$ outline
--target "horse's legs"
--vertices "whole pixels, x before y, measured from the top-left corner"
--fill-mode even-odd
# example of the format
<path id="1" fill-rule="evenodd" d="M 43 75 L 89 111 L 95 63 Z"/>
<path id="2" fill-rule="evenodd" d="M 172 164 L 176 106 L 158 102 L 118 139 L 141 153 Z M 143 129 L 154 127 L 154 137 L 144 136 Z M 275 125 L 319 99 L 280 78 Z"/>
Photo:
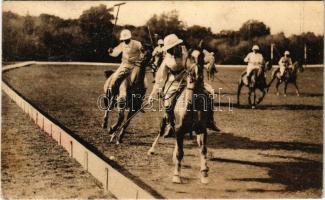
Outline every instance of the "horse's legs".
<path id="1" fill-rule="evenodd" d="M 199 148 L 200 154 L 200 169 L 201 173 L 200 180 L 201 178 L 201 183 L 206 184 L 208 183 L 208 169 L 209 171 L 207 164 L 207 145 L 206 147 L 207 141 L 207 132 L 205 131 L 204 133 L 198 134 L 197 135 L 197 142 L 200 149 Z"/>
<path id="2" fill-rule="evenodd" d="M 160 133 L 159 132 L 155 139 L 151 147 L 148 151 L 147 154 L 149 155 L 153 155 L 155 152 L 155 147 L 158 143 L 158 141 L 160 137 Z"/>
<path id="3" fill-rule="evenodd" d="M 123 135 L 124 137 L 125 130 L 128 126 L 131 120 L 128 120 L 134 115 L 135 115 L 136 112 L 131 110 L 128 113 L 127 117 L 126 121 L 127 120 L 125 124 L 123 126 L 119 132 L 117 140 L 117 143 L 122 143 Z M 123 118 L 124 120 L 124 117 Z"/>
<path id="4" fill-rule="evenodd" d="M 285 82 L 284 89 L 284 96 L 288 96 L 286 94 L 288 83 L 289 82 Z"/>
<path id="5" fill-rule="evenodd" d="M 108 124 L 108 117 L 110 109 L 109 106 L 112 107 L 112 103 L 110 103 L 108 99 L 111 99 L 111 95 L 109 94 L 109 90 L 107 90 L 106 95 L 104 99 L 105 110 L 106 108 L 103 121 L 102 126 L 103 129 L 106 129 Z"/>
<path id="6" fill-rule="evenodd" d="M 177 130 L 176 135 L 176 143 L 175 148 L 173 154 L 173 160 L 175 165 L 173 177 L 172 182 L 175 183 L 181 183 L 181 162 L 183 158 L 184 154 L 183 149 L 183 145 L 184 133 L 183 128 L 181 128 Z"/>
<path id="7" fill-rule="evenodd" d="M 269 88 L 273 82 L 276 78 L 276 75 L 274 74 L 271 80 L 267 86 L 268 90 Z"/>
<path id="8" fill-rule="evenodd" d="M 125 117 L 124 112 L 126 110 L 122 109 L 120 110 L 119 110 L 117 122 L 110 127 L 109 132 L 111 134 L 113 134 L 120 126 L 124 120 Z"/>
<path id="9" fill-rule="evenodd" d="M 237 94 L 237 104 L 239 107 L 240 103 L 240 95 L 243 84 L 241 80 L 238 85 Z"/>
<path id="10" fill-rule="evenodd" d="M 277 97 L 279 94 L 279 89 L 278 91 L 279 86 L 281 83 L 279 79 L 277 79 L 276 88 L 276 93 Z"/>
<path id="11" fill-rule="evenodd" d="M 252 88 L 253 100 L 252 110 L 253 109 L 255 109 L 256 103 L 256 92 L 254 88 Z"/>
<path id="12" fill-rule="evenodd" d="M 252 88 L 249 87 L 248 98 L 248 102 L 250 106 L 252 105 L 251 98 L 252 92 Z"/>
<path id="13" fill-rule="evenodd" d="M 261 101 L 262 103 L 262 101 L 264 98 L 266 94 L 266 93 L 265 89 L 260 88 L 261 92 L 262 92 L 262 96 L 258 99 L 257 103 L 258 105 Z"/>
<path id="14" fill-rule="evenodd" d="M 295 80 L 293 83 L 296 89 L 296 92 L 297 96 L 300 96 L 299 90 L 297 84 Z"/>

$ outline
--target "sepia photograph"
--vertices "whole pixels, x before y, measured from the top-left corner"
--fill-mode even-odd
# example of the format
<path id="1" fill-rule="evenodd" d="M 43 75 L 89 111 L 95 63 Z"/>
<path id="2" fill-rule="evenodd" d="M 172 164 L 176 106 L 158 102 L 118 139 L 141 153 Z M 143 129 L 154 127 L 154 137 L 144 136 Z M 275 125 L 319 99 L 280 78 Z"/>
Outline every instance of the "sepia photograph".
<path id="1" fill-rule="evenodd" d="M 2 1 L 2 9 L 1 162 L 1 198 L 6 199 L 312 199 L 323 199 L 323 138 L 324 72 L 324 1 Z"/>

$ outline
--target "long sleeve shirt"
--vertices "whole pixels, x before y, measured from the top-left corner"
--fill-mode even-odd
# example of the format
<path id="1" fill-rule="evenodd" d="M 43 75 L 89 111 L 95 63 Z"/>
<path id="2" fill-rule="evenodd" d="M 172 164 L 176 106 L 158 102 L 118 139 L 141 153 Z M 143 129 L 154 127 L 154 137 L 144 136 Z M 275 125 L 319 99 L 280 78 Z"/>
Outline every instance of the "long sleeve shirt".
<path id="1" fill-rule="evenodd" d="M 140 61 L 141 60 L 142 52 L 142 45 L 139 41 L 133 40 L 131 40 L 129 44 L 127 44 L 124 42 L 121 43 L 113 49 L 113 52 L 109 54 L 110 56 L 115 57 L 119 56 L 122 52 L 122 63 L 129 64 L 135 64 L 135 63 Z"/>
<path id="2" fill-rule="evenodd" d="M 281 66 L 287 67 L 292 65 L 292 61 L 290 57 L 286 57 L 285 56 L 281 57 L 281 58 L 278 63 L 280 67 Z"/>
<path id="3" fill-rule="evenodd" d="M 152 96 L 157 94 L 159 90 L 163 88 L 165 83 L 166 83 L 168 77 L 168 81 L 172 81 L 175 80 L 176 76 L 175 78 L 174 73 L 176 73 L 182 71 L 184 68 L 182 61 L 182 59 L 181 58 L 178 62 L 175 58 L 175 57 L 168 53 L 166 53 L 165 57 L 156 74 L 155 83 L 152 90 L 151 95 Z M 168 74 L 171 74 L 169 77 Z"/>
<path id="4" fill-rule="evenodd" d="M 264 63 L 264 59 L 262 55 L 263 54 L 251 52 L 245 57 L 244 62 L 248 63 L 248 65 L 255 66 L 259 66 L 263 64 Z"/>

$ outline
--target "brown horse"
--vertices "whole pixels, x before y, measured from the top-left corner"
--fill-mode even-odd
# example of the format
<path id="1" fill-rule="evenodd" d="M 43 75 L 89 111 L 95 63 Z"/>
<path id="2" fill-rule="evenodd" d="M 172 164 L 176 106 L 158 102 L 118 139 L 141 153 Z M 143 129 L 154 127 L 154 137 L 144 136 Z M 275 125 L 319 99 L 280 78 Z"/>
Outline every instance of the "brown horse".
<path id="1" fill-rule="evenodd" d="M 207 151 L 207 109 L 209 97 L 204 88 L 203 73 L 204 63 L 202 50 L 201 49 L 198 58 L 193 57 L 191 53 L 186 54 L 184 63 L 186 71 L 186 87 L 182 91 L 178 99 L 174 110 L 175 112 L 176 121 L 175 131 L 176 143 L 173 155 L 173 159 L 175 166 L 172 182 L 177 183 L 181 183 L 181 164 L 184 154 L 183 147 L 184 135 L 187 133 L 191 133 L 191 131 L 195 131 L 200 153 L 200 175 L 201 183 L 205 184 L 208 183 Z M 151 148 L 148 152 L 148 154 L 152 154 L 160 136 L 160 133 L 156 138 Z"/>
<path id="2" fill-rule="evenodd" d="M 301 65 L 297 62 L 295 62 L 292 67 L 286 70 L 285 70 L 283 78 L 281 78 L 280 71 L 279 67 L 272 72 L 272 78 L 269 84 L 268 83 L 268 87 L 270 87 L 274 80 L 277 79 L 276 86 L 276 94 L 279 95 L 279 93 L 278 88 L 281 83 L 284 82 L 284 96 L 286 96 L 286 92 L 288 84 L 291 83 L 295 86 L 297 96 L 299 96 L 299 90 L 297 84 L 297 76 L 298 78 L 297 72 L 303 72 L 304 70 L 303 66 Z"/>
<path id="3" fill-rule="evenodd" d="M 140 111 L 144 100 L 144 96 L 146 92 L 146 76 L 145 78 L 146 68 L 150 61 L 151 57 L 151 53 L 148 51 L 146 51 L 139 67 L 134 68 L 130 76 L 125 79 L 121 84 L 125 84 L 126 92 L 127 94 L 125 99 L 117 97 L 112 97 L 109 89 L 111 84 L 112 76 L 110 76 L 114 73 L 110 70 L 105 72 L 107 79 L 104 86 L 104 90 L 106 94 L 106 98 L 104 99 L 105 107 L 106 107 L 104 119 L 102 127 L 107 128 L 109 113 L 114 107 L 117 107 L 118 113 L 118 118 L 116 123 L 112 125 L 109 129 L 109 133 L 112 134 L 111 143 L 115 137 L 117 144 L 121 143 L 124 135 L 125 130 L 128 126 L 132 118 L 136 113 Z M 124 113 L 126 109 L 130 109 L 129 110 L 126 121 L 125 119 Z M 135 77 L 133 82 L 131 82 L 131 76 Z M 118 131 L 118 133 L 114 132 Z"/>
<path id="4" fill-rule="evenodd" d="M 268 87 L 266 81 L 266 71 L 270 70 L 272 66 L 270 62 L 266 62 L 264 66 L 263 66 L 258 69 L 253 70 L 251 73 L 251 80 L 249 85 L 247 79 L 246 71 L 242 73 L 238 84 L 237 97 L 237 104 L 239 107 L 240 103 L 240 96 L 242 87 L 244 86 L 248 87 L 249 91 L 248 96 L 248 102 L 252 109 L 255 109 L 255 106 L 261 102 L 264 98 L 268 90 Z M 256 89 L 258 89 L 262 92 L 262 96 L 258 98 L 257 103 L 256 100 Z M 253 103 L 251 98 L 253 95 Z"/>

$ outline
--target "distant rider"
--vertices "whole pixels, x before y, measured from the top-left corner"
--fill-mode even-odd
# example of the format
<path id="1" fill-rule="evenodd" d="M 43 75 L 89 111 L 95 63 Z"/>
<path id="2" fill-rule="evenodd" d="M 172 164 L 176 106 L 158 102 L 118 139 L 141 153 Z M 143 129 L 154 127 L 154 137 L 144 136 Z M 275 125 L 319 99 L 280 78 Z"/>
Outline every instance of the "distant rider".
<path id="1" fill-rule="evenodd" d="M 110 89 L 113 97 L 117 95 L 119 91 L 118 91 L 121 84 L 131 73 L 134 68 L 140 66 L 141 60 L 143 56 L 142 49 L 142 44 L 138 41 L 131 39 L 131 34 L 130 30 L 126 29 L 125 29 L 121 31 L 120 35 L 120 39 L 121 43 L 113 49 L 110 48 L 108 51 L 110 56 L 115 57 L 119 56 L 122 52 L 122 60 L 121 64 L 115 72 L 113 73 L 112 78 L 111 85 Z M 135 78 L 136 77 L 131 77 L 131 82 L 133 82 Z"/>
<path id="2" fill-rule="evenodd" d="M 285 51 L 284 54 L 283 58 L 282 56 L 278 63 L 279 64 L 280 72 L 280 76 L 282 80 L 284 75 L 284 74 L 286 70 L 292 67 L 292 61 L 290 56 L 290 52 L 289 51 Z"/>
<path id="3" fill-rule="evenodd" d="M 248 85 L 249 83 L 250 85 L 251 77 L 251 72 L 256 69 L 260 69 L 264 62 L 264 60 L 263 55 L 258 51 L 260 50 L 258 45 L 254 45 L 252 48 L 252 52 L 251 52 L 245 57 L 244 62 L 248 63 L 246 72 L 247 76 Z"/>
<path id="4" fill-rule="evenodd" d="M 153 76 L 155 79 L 155 74 L 159 67 L 162 61 L 164 56 L 163 45 L 164 43 L 162 39 L 159 39 L 158 42 L 158 46 L 153 50 L 152 55 L 154 60 L 153 65 Z M 155 82 L 154 80 L 153 83 Z"/>

